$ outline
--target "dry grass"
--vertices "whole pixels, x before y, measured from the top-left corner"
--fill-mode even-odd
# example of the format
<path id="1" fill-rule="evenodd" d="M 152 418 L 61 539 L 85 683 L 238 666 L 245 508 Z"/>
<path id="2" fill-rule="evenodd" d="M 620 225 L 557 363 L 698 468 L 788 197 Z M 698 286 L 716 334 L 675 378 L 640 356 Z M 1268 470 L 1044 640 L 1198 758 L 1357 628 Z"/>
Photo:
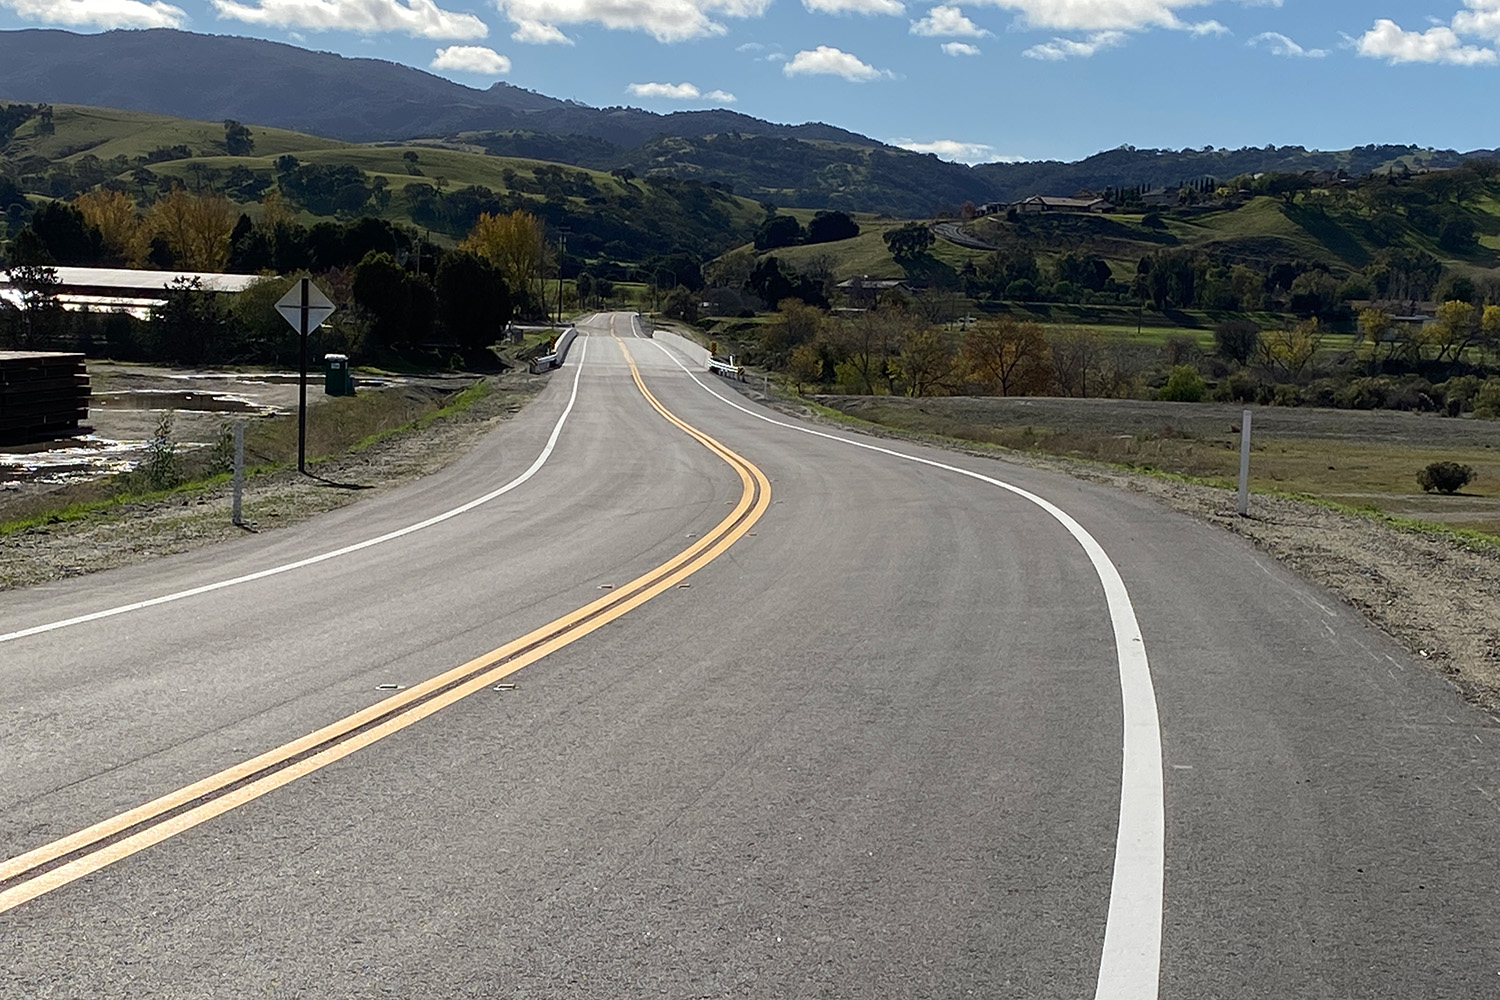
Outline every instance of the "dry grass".
<path id="1" fill-rule="evenodd" d="M 1255 491 L 1301 496 L 1391 516 L 1472 531 L 1500 539 L 1500 423 L 1399 413 L 1259 408 L 1255 410 L 1251 486 Z M 934 399 L 913 400 L 887 397 L 827 397 L 819 400 L 842 412 L 886 427 L 1031 453 L 1087 460 L 1226 486 L 1238 479 L 1240 407 L 1110 400 Z M 1416 472 L 1433 461 L 1454 461 L 1474 467 L 1477 480 L 1457 496 L 1424 494 L 1416 484 Z"/>

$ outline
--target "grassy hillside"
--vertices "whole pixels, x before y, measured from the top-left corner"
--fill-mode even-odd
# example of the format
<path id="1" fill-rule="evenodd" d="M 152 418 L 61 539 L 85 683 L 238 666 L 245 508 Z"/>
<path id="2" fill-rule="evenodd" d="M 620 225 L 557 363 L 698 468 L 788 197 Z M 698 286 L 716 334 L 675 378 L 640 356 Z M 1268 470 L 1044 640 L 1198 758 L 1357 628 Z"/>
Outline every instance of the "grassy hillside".
<path id="1" fill-rule="evenodd" d="M 35 118 L 23 124 L 3 150 L 3 160 L 22 165 L 34 160 L 76 162 L 87 155 L 107 160 L 122 156 L 132 161 L 156 151 L 185 145 L 194 156 L 213 156 L 225 153 L 225 130 L 222 122 L 204 122 L 126 110 L 65 105 L 55 105 L 52 134 L 43 133 L 40 120 Z M 310 149 L 348 148 L 350 144 L 286 130 L 254 127 L 255 154 L 268 157 Z"/>
<path id="2" fill-rule="evenodd" d="M 250 126 L 250 151 L 231 156 L 224 123 L 192 121 L 139 112 L 55 105 L 49 126 L 38 114 L 23 122 L 0 148 L 0 176 L 12 178 L 33 199 L 66 198 L 101 185 L 119 186 L 144 206 L 176 183 L 191 191 L 219 190 L 252 219 L 259 218 L 264 195 L 277 189 L 302 223 L 369 215 L 418 228 L 442 243 L 462 237 L 480 212 L 500 213 L 522 208 L 541 217 L 552 231 L 567 234 L 573 255 L 629 262 L 681 249 L 706 258 L 747 240 L 763 216 L 761 205 L 708 185 L 665 178 L 629 178 L 532 159 L 502 157 L 433 145 L 353 144 L 290 131 Z"/>

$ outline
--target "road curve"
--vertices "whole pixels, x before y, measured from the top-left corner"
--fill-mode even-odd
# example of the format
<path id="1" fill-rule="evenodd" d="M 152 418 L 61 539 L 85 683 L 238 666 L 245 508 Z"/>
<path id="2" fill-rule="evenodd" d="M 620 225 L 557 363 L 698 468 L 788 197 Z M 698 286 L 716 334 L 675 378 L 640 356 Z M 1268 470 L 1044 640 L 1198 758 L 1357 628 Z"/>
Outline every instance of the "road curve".
<path id="1" fill-rule="evenodd" d="M 293 529 L 124 570 L 0 596 L 0 632 L 9 633 L 262 571 L 394 532 L 492 492 L 533 465 L 579 386 L 550 458 L 513 491 L 428 528 L 282 574 L 0 644 L 0 854 L 11 858 L 300 737 L 450 670 L 598 600 L 709 536 L 744 499 L 743 474 L 655 411 L 631 378 L 626 349 L 661 405 L 769 477 L 765 515 L 696 574 L 507 678 L 264 796 L 0 915 L 0 996 L 889 996 L 1079 997 L 1097 989 L 1115 864 L 1124 732 L 1114 630 L 1096 567 L 1057 520 L 1025 498 L 972 479 L 770 424 L 709 394 L 655 345 L 629 337 L 628 317 L 602 317 L 535 404 L 444 472 Z M 1007 482 L 1056 504 L 1098 540 L 1128 590 L 1149 655 L 1160 719 L 1166 822 L 1161 997 L 1490 996 L 1499 982 L 1496 727 L 1380 634 L 1242 543 L 1134 497 L 1029 469 L 905 445 L 893 449 Z"/>

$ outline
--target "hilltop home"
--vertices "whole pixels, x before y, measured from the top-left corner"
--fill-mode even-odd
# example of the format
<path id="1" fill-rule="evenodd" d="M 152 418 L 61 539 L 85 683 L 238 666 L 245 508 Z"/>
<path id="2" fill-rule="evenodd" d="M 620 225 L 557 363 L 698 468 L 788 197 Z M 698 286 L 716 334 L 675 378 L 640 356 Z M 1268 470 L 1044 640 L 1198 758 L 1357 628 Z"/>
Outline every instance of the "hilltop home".
<path id="1" fill-rule="evenodd" d="M 1041 196 L 1036 195 L 1014 204 L 1010 207 L 1020 213 L 1062 212 L 1079 213 L 1102 212 L 1112 211 L 1115 207 L 1104 198 L 1068 198 Z"/>

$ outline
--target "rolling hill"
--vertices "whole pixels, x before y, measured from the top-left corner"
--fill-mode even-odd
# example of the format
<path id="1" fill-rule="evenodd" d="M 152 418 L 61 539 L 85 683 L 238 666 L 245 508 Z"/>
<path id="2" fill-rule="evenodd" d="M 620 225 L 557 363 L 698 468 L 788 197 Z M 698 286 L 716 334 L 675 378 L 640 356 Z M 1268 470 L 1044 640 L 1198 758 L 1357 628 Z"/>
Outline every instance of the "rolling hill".
<path id="1" fill-rule="evenodd" d="M 420 70 L 382 60 L 351 58 L 255 39 L 158 29 L 81 34 L 57 30 L 0 31 L 0 100 L 114 107 L 205 121 L 235 120 L 350 142 L 406 142 L 415 139 L 463 150 L 562 163 L 603 171 L 616 169 L 717 182 L 746 197 L 783 207 L 834 208 L 911 217 L 976 204 L 1115 187 L 1155 188 L 1203 177 L 1227 178 L 1253 173 L 1346 170 L 1354 176 L 1399 167 L 1416 169 L 1455 166 L 1470 154 L 1400 145 L 1368 146 L 1329 152 L 1294 147 L 1189 150 L 1114 149 L 1075 163 L 1044 161 L 966 166 L 887 145 L 860 134 L 822 123 L 777 124 L 723 109 L 657 114 L 629 107 L 596 108 L 499 83 L 485 90 L 466 87 Z"/>

